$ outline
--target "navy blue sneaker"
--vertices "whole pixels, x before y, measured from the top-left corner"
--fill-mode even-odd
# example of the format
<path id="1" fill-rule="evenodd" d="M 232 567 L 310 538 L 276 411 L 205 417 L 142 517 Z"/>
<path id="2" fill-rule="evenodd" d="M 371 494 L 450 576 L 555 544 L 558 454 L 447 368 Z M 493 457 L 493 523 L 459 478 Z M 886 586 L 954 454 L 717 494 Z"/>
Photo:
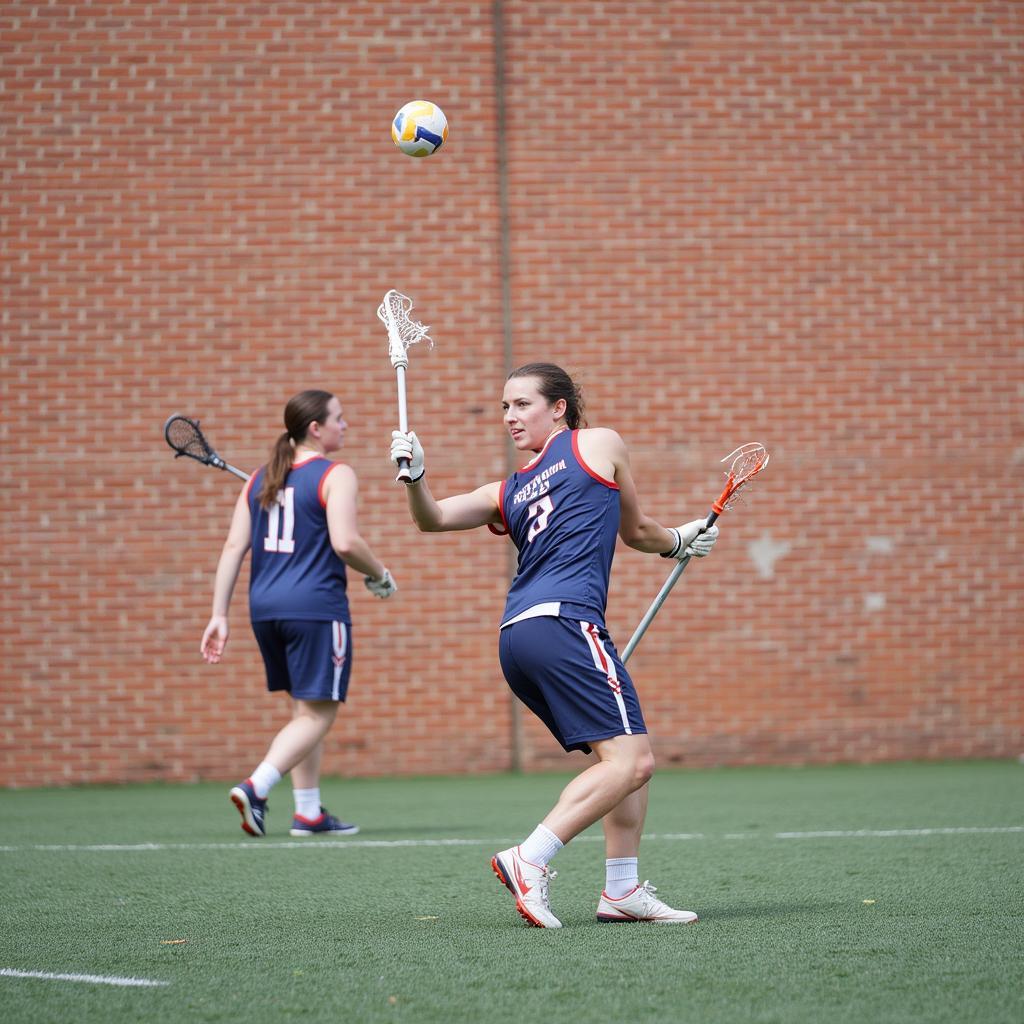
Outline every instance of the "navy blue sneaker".
<path id="1" fill-rule="evenodd" d="M 331 815 L 321 805 L 319 818 L 311 819 L 295 814 L 289 834 L 294 837 L 301 837 L 315 835 L 353 835 L 359 833 L 359 826 L 343 822 Z"/>
<path id="2" fill-rule="evenodd" d="M 258 798 L 250 778 L 231 789 L 230 798 L 237 808 L 242 817 L 242 827 L 245 832 L 256 837 L 262 837 L 266 835 L 265 823 L 267 808 L 267 800 Z"/>

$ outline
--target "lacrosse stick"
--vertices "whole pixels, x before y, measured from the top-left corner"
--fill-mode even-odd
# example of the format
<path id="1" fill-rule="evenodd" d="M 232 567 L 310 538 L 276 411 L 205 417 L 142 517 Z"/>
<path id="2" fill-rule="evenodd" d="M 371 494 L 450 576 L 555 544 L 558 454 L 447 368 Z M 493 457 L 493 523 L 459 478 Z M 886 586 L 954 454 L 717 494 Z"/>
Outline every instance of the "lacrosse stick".
<path id="1" fill-rule="evenodd" d="M 198 420 L 193 420 L 181 414 L 173 414 L 164 424 L 164 435 L 168 444 L 176 453 L 175 458 L 183 456 L 192 458 L 205 465 L 229 472 L 242 480 L 249 481 L 249 475 L 224 461 L 211 447 L 200 428 Z"/>
<path id="2" fill-rule="evenodd" d="M 428 334 L 430 328 L 410 318 L 409 313 L 413 306 L 410 298 L 393 289 L 387 292 L 377 311 L 378 317 L 387 328 L 389 341 L 389 354 L 392 365 L 396 370 L 398 396 L 399 428 L 403 433 L 408 432 L 405 374 L 408 365 L 407 350 L 410 345 L 425 339 L 430 347 L 434 345 Z M 408 459 L 399 459 L 400 469 L 396 479 L 406 482 L 411 481 Z"/>
<path id="3" fill-rule="evenodd" d="M 727 475 L 726 486 L 717 500 L 713 503 L 711 512 L 707 518 L 702 533 L 711 528 L 721 513 L 733 506 L 733 500 L 740 488 L 768 464 L 769 455 L 764 446 L 758 443 L 747 443 L 720 461 L 732 460 Z M 634 632 L 622 656 L 622 663 L 626 662 L 635 649 L 689 562 L 691 556 L 685 556 L 674 568 Z"/>

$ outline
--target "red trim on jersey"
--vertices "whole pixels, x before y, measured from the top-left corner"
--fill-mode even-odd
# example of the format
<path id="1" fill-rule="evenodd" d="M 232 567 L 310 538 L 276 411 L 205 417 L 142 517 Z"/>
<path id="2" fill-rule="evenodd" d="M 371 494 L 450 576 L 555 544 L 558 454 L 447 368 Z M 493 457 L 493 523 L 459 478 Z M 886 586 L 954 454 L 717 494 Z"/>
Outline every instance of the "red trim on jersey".
<path id="1" fill-rule="evenodd" d="M 590 467 L 586 462 L 582 456 L 578 446 L 578 430 L 573 430 L 571 440 L 573 453 L 582 469 L 592 478 L 614 490 L 619 490 L 619 486 L 613 481 L 607 480 Z"/>
<path id="2" fill-rule="evenodd" d="M 250 474 L 249 480 L 247 481 L 245 491 L 247 502 L 250 498 L 253 485 L 260 467 L 257 470 Z"/>
<path id="3" fill-rule="evenodd" d="M 326 480 L 330 473 L 337 468 L 345 464 L 338 462 L 332 462 L 324 472 L 320 479 L 318 486 L 318 498 L 322 507 L 326 508 L 326 500 L 323 491 Z"/>
<path id="4" fill-rule="evenodd" d="M 531 471 L 544 455 L 554 440 L 564 432 L 566 427 L 552 434 L 546 441 L 542 449 L 536 454 L 534 458 L 521 468 L 518 472 L 523 473 Z"/>
<path id="5" fill-rule="evenodd" d="M 504 499 L 507 481 L 501 481 L 499 492 L 498 508 L 504 525 L 504 530 L 500 530 L 492 524 L 487 524 L 489 531 L 496 536 L 507 536 L 510 532 L 504 510 Z"/>

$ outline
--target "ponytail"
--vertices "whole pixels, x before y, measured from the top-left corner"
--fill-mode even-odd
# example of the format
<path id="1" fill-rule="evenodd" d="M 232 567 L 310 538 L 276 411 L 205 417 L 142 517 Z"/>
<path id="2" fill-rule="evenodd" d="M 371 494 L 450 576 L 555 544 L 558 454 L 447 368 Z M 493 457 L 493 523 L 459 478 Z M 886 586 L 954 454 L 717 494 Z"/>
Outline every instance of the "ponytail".
<path id="1" fill-rule="evenodd" d="M 286 430 L 278 438 L 272 450 L 270 459 L 267 465 L 262 484 L 259 501 L 261 508 L 268 509 L 277 499 L 277 495 L 283 487 L 294 461 L 294 447 L 289 434 Z"/>
<path id="2" fill-rule="evenodd" d="M 306 390 L 292 397 L 285 407 L 284 422 L 287 429 L 276 441 L 266 468 L 259 497 L 260 506 L 266 510 L 275 502 L 294 464 L 295 446 L 305 439 L 310 425 L 315 422 L 324 423 L 328 415 L 328 406 L 334 396 L 329 392 L 318 390 Z"/>

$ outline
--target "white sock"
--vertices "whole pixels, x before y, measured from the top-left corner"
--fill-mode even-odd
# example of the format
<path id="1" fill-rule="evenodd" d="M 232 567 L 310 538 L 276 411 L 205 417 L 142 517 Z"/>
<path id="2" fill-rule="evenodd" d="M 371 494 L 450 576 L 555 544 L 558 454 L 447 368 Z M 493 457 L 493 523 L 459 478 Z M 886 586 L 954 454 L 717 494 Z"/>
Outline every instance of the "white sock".
<path id="1" fill-rule="evenodd" d="M 250 778 L 258 798 L 265 799 L 271 790 L 281 779 L 281 773 L 269 762 L 263 761 L 252 773 Z"/>
<path id="2" fill-rule="evenodd" d="M 308 789 L 295 788 L 293 792 L 295 803 L 295 813 L 304 818 L 311 820 L 318 818 L 320 814 L 321 799 L 319 787 Z"/>
<path id="3" fill-rule="evenodd" d="M 614 858 L 606 859 L 606 877 L 605 892 L 610 898 L 617 899 L 626 895 L 639 886 L 638 871 L 638 858 L 634 857 Z"/>
<path id="4" fill-rule="evenodd" d="M 528 861 L 541 867 L 545 866 L 564 845 L 557 836 L 541 823 L 519 847 L 520 855 Z"/>

